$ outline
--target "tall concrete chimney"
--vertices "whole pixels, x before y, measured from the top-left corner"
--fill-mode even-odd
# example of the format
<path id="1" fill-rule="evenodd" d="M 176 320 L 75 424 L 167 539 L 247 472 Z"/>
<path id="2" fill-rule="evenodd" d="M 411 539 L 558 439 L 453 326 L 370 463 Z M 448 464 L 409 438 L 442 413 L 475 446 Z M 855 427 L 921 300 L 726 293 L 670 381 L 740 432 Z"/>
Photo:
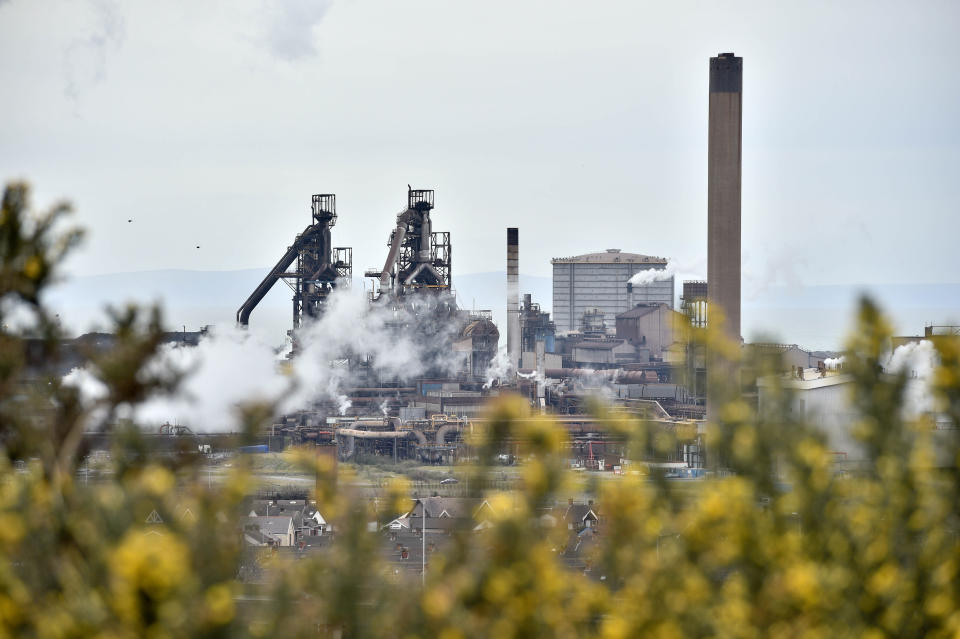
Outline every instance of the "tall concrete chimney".
<path id="1" fill-rule="evenodd" d="M 507 231 L 507 351 L 512 367 L 516 370 L 520 365 L 521 353 L 519 295 L 519 249 L 518 228 L 508 226 Z"/>
<path id="2" fill-rule="evenodd" d="M 742 58 L 730 53 L 722 53 L 710 59 L 708 153 L 708 321 L 721 329 L 730 340 L 740 343 L 741 277 L 741 152 L 742 108 Z M 726 377 L 729 384 L 737 381 L 738 370 L 715 359 L 713 375 Z M 723 399 L 710 390 L 708 381 L 708 421 L 716 421 L 718 405 Z M 708 361 L 708 380 L 711 373 Z M 714 401 L 710 401 L 710 394 L 714 394 Z"/>
<path id="3" fill-rule="evenodd" d="M 741 264 L 741 157 L 742 101 L 742 59 L 731 53 L 724 53 L 710 59 L 708 171 L 708 300 L 712 308 L 720 308 L 724 317 L 723 330 L 731 339 L 740 340 Z"/>

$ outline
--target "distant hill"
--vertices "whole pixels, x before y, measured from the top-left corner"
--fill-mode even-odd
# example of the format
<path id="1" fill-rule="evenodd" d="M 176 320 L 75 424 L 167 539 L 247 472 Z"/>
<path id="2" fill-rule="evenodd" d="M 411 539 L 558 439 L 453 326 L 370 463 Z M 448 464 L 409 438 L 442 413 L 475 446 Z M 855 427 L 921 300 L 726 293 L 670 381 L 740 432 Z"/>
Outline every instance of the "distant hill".
<path id="1" fill-rule="evenodd" d="M 60 314 L 64 325 L 74 332 L 84 332 L 95 326 L 106 326 L 106 317 L 103 310 L 107 304 L 118 306 L 131 302 L 146 303 L 162 300 L 167 325 L 172 329 L 184 327 L 193 331 L 204 325 L 233 325 L 238 308 L 270 269 L 269 268 L 220 271 L 164 270 L 109 274 L 72 278 L 53 287 L 45 300 Z M 454 275 L 454 288 L 462 308 L 491 310 L 499 327 L 505 327 L 506 280 L 504 272 Z M 272 342 L 280 342 L 291 325 L 291 290 L 279 281 L 251 315 L 250 325 L 252 330 Z M 521 293 L 533 293 L 534 299 L 549 310 L 551 290 L 551 278 L 521 275 Z M 354 290 L 362 290 L 366 283 L 360 278 L 354 278 Z"/>
<path id="2" fill-rule="evenodd" d="M 924 324 L 960 322 L 960 284 L 890 284 L 865 286 L 841 285 L 771 288 L 743 301 L 743 333 L 749 340 L 763 331 L 772 339 L 799 344 L 807 348 L 837 349 L 843 342 L 859 295 L 867 291 L 890 313 L 898 332 L 915 334 L 922 333 Z M 204 325 L 233 325 L 236 310 L 269 270 L 265 268 L 229 271 L 163 270 L 78 277 L 57 285 L 46 299 L 60 314 L 65 326 L 75 332 L 83 332 L 95 325 L 105 326 L 104 305 L 137 302 L 163 301 L 168 327 L 194 329 Z M 461 308 L 491 310 L 498 325 L 505 334 L 506 281 L 504 272 L 454 274 L 454 286 Z M 251 330 L 272 343 L 281 343 L 291 324 L 290 290 L 279 282 L 251 315 Z M 550 311 L 552 304 L 551 278 L 544 276 L 520 275 L 521 293 L 531 293 L 544 310 Z M 356 277 L 353 288 L 361 291 L 365 283 Z"/>
<path id="3" fill-rule="evenodd" d="M 866 293 L 881 301 L 883 305 L 889 308 L 927 308 L 960 307 L 960 282 L 951 284 L 876 284 L 854 285 L 824 285 L 797 287 L 775 287 L 762 292 L 753 299 L 744 299 L 743 305 L 758 308 L 846 308 L 863 294 Z"/>

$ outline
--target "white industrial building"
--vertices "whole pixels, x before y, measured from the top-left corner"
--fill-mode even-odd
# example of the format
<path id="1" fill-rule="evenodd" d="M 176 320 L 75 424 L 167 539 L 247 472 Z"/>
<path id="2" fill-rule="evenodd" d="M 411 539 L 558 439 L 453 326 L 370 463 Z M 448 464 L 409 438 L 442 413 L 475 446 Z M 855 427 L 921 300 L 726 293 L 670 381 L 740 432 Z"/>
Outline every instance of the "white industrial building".
<path id="1" fill-rule="evenodd" d="M 827 437 L 828 446 L 840 462 L 858 462 L 864 460 L 863 449 L 851 434 L 857 417 L 850 402 L 850 384 L 852 376 L 835 371 L 819 371 L 815 368 L 801 368 L 802 373 L 793 373 L 778 380 L 772 377 L 757 379 L 759 408 L 761 412 L 770 410 L 770 393 L 776 383 L 793 393 L 792 410 L 797 418 L 819 428 Z"/>
<path id="2" fill-rule="evenodd" d="M 779 377 L 762 377 L 757 380 L 759 408 L 761 412 L 772 410 L 771 393 L 777 384 L 793 393 L 791 409 L 796 417 L 816 427 L 826 435 L 829 448 L 834 453 L 836 462 L 843 466 L 855 468 L 867 460 L 863 446 L 854 436 L 853 432 L 859 416 L 851 401 L 851 388 L 852 376 L 839 371 L 800 367 L 789 374 Z M 956 460 L 944 455 L 946 451 L 954 450 L 956 439 L 960 433 L 943 413 L 927 413 L 932 420 L 933 426 L 932 434 L 937 466 L 955 466 Z M 913 378 L 909 382 L 920 383 L 919 379 Z"/>
<path id="3" fill-rule="evenodd" d="M 555 258 L 551 260 L 553 268 L 553 317 L 558 334 L 579 330 L 581 319 L 588 309 L 599 309 L 603 314 L 607 332 L 612 334 L 615 330 L 617 315 L 640 303 L 667 304 L 671 310 L 674 306 L 674 279 L 673 275 L 649 283 L 628 287 L 628 281 L 638 272 L 652 269 L 665 270 L 668 262 L 665 258 L 622 252 L 618 249 L 609 249 L 602 252 L 563 258 Z"/>

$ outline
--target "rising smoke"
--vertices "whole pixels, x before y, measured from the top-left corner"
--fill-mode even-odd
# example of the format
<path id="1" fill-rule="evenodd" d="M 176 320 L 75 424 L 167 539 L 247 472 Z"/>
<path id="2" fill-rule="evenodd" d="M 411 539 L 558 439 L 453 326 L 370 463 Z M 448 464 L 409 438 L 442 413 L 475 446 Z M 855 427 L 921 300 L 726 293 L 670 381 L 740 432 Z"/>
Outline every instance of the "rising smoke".
<path id="1" fill-rule="evenodd" d="M 266 43 L 272 53 L 279 58 L 288 61 L 295 61 L 317 56 L 316 35 L 315 30 L 323 20 L 333 3 L 332 0 L 272 0 L 263 4 L 263 12 L 261 19 Z"/>
<path id="2" fill-rule="evenodd" d="M 505 347 L 499 349 L 486 370 L 484 388 L 487 389 L 491 388 L 495 383 L 499 383 L 508 378 L 513 368 L 510 362 L 510 358 Z"/>
<path id="3" fill-rule="evenodd" d="M 109 52 L 119 49 L 125 37 L 125 20 L 119 4 L 113 0 L 87 0 L 93 16 L 94 26 L 85 33 L 80 34 L 73 38 L 63 51 L 63 61 L 64 95 L 76 106 L 82 91 L 103 81 L 106 75 L 107 57 Z"/>
<path id="4" fill-rule="evenodd" d="M 168 367 L 187 374 L 175 396 L 155 396 L 138 409 L 133 418 L 141 425 L 154 426 L 167 422 L 184 424 L 199 432 L 228 431 L 237 428 L 235 409 L 242 403 L 261 401 L 275 404 L 277 415 L 308 407 L 318 402 L 330 402 L 341 415 L 351 408 L 347 390 L 354 386 L 393 381 L 405 382 L 428 373 L 446 376 L 453 375 L 463 367 L 465 354 L 449 348 L 459 332 L 459 321 L 435 295 L 407 296 L 405 305 L 371 304 L 363 297 L 341 287 L 329 296 L 324 315 L 298 331 L 299 355 L 288 361 L 248 331 L 233 328 L 211 331 L 194 349 L 167 345 L 157 355 L 151 366 Z M 92 404 L 104 397 L 105 390 L 91 369 L 74 369 L 63 381 L 80 389 L 85 401 Z"/>
<path id="5" fill-rule="evenodd" d="M 828 370 L 833 370 L 838 371 L 842 369 L 844 365 L 845 361 L 845 356 L 841 356 L 837 358 L 826 358 L 824 361 L 825 368 Z"/>
<path id="6" fill-rule="evenodd" d="M 939 357 L 932 342 L 927 339 L 898 346 L 882 363 L 885 372 L 893 374 L 904 374 L 907 379 L 903 410 L 904 416 L 910 418 L 932 412 L 937 408 L 932 388 L 934 372 L 939 364 Z"/>
<path id="7" fill-rule="evenodd" d="M 630 285 L 637 286 L 647 285 L 656 281 L 660 281 L 668 279 L 676 274 L 679 269 L 675 261 L 671 259 L 669 259 L 665 268 L 661 269 L 650 269 L 642 270 L 633 275 L 628 281 Z"/>

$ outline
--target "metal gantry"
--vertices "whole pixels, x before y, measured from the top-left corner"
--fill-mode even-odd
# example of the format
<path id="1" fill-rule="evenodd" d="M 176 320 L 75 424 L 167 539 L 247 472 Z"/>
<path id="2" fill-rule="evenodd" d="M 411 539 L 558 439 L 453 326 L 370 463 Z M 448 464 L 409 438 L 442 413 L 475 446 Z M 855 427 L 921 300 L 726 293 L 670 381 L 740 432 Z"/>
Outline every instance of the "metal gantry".
<path id="1" fill-rule="evenodd" d="M 237 322 L 242 326 L 248 325 L 250 314 L 277 281 L 282 280 L 293 290 L 293 329 L 299 328 L 306 318 L 318 318 L 322 313 L 323 307 L 331 292 L 338 286 L 349 286 L 352 279 L 352 247 L 332 247 L 331 228 L 336 224 L 336 196 L 332 194 L 314 194 L 311 203 L 312 223 L 297 236 L 294 242 L 240 308 L 237 313 Z M 288 270 L 295 264 L 294 270 Z"/>
<path id="2" fill-rule="evenodd" d="M 417 290 L 450 291 L 452 279 L 451 265 L 452 261 L 452 249 L 449 232 L 433 232 L 432 227 L 431 212 L 434 207 L 434 190 L 408 188 L 408 200 L 406 208 L 397 215 L 396 225 L 388 241 L 388 256 L 381 271 L 367 271 L 367 276 L 378 280 L 380 294 L 389 291 L 398 297 Z"/>

